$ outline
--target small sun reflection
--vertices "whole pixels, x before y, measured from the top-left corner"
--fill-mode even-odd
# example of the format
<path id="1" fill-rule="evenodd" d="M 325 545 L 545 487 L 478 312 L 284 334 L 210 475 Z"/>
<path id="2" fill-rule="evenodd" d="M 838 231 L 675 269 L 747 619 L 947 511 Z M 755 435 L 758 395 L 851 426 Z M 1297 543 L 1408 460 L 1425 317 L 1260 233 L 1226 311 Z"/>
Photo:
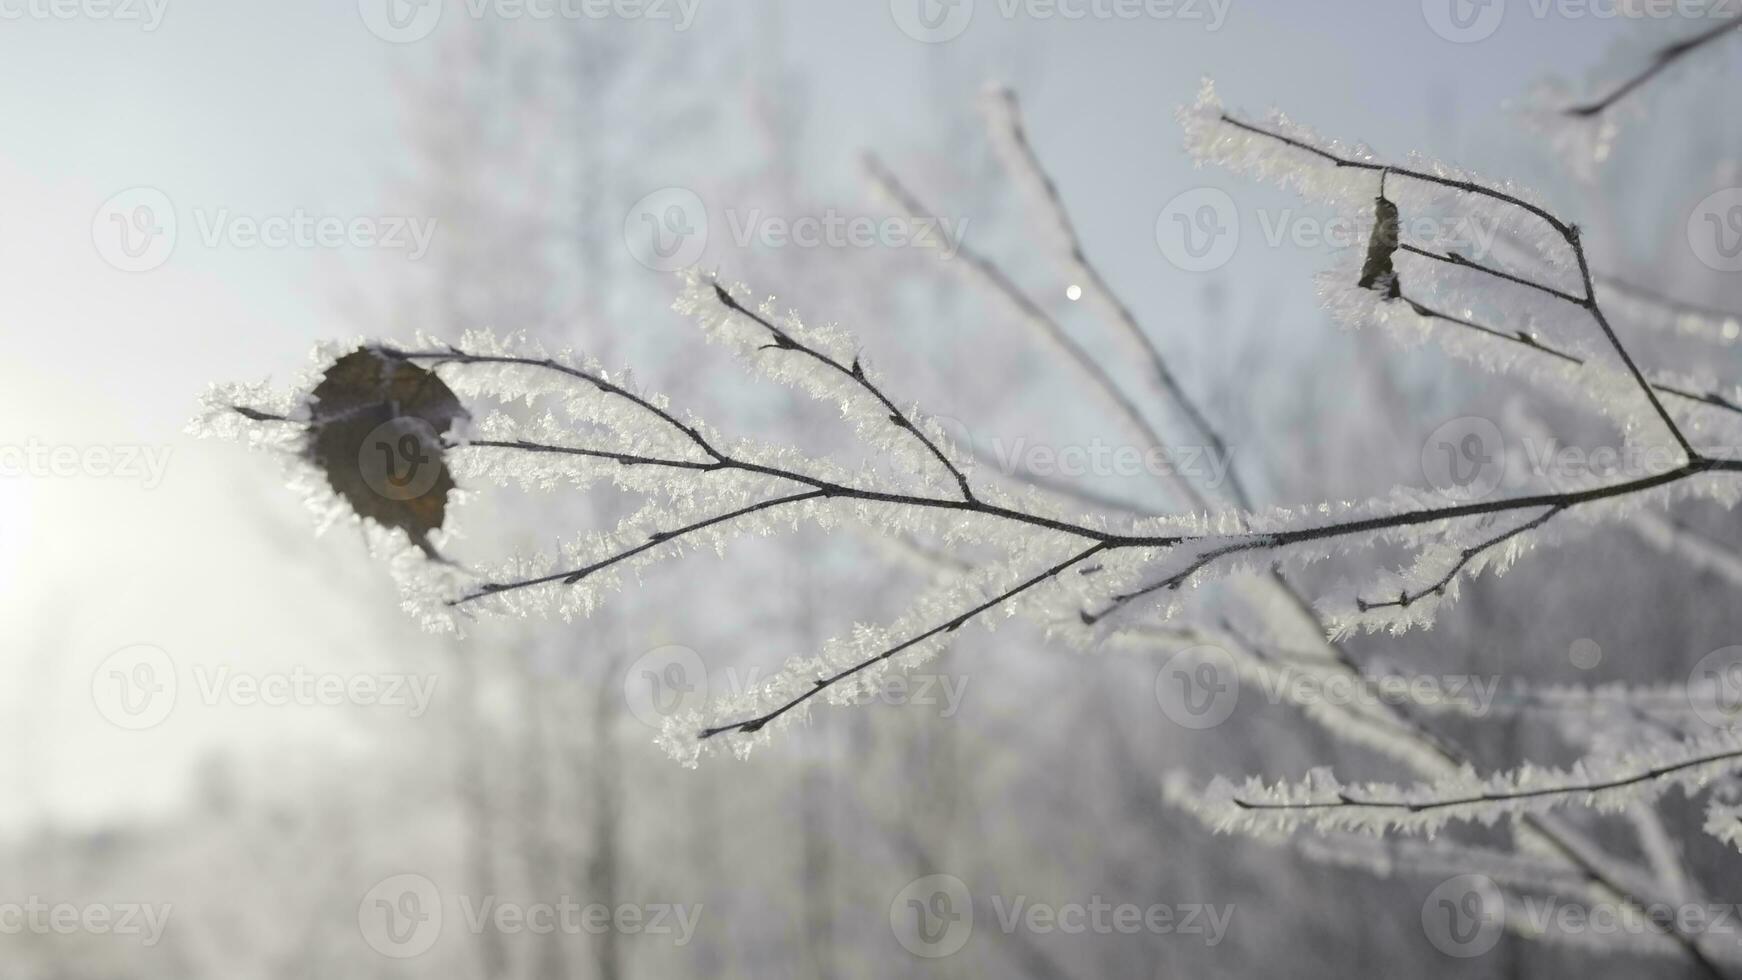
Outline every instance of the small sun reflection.
<path id="1" fill-rule="evenodd" d="M 1082 290 L 1080 286 L 1075 284 L 1070 284 L 1067 288 L 1065 292 L 1067 299 L 1074 302 L 1080 299 L 1082 295 Z"/>

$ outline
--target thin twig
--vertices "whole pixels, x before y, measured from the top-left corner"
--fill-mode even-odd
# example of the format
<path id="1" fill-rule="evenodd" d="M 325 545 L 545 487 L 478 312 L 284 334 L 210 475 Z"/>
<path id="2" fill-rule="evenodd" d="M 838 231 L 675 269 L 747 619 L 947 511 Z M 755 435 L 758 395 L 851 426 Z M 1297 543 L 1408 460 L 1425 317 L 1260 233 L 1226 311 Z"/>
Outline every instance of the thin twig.
<path id="1" fill-rule="evenodd" d="M 730 731 L 753 733 L 832 686 L 935 636 L 954 631 L 981 614 L 1045 582 L 1052 580 L 1071 567 L 1107 549 L 1106 544 L 1098 544 L 1074 555 L 996 596 L 960 614 L 948 621 L 919 634 L 878 654 L 829 676 L 816 680 L 811 688 L 763 715 L 700 731 L 699 737 L 705 739 Z"/>
<path id="2" fill-rule="evenodd" d="M 1458 806 L 1538 798 L 1562 794 L 1593 793 L 1647 783 L 1687 770 L 1718 763 L 1742 760 L 1742 750 L 1730 750 L 1676 763 L 1654 767 L 1632 775 L 1606 780 L 1564 786 L 1481 794 L 1420 802 L 1393 802 L 1356 799 L 1344 794 L 1338 801 L 1316 802 L 1252 802 L 1235 797 L 1230 801 L 1244 810 L 1316 810 L 1346 808 L 1400 810 L 1417 813 Z"/>
<path id="3" fill-rule="evenodd" d="M 1581 117 L 1590 117 L 1601 113 L 1644 85 L 1678 61 L 1702 47 L 1717 40 L 1730 30 L 1739 26 L 1739 21 L 1733 18 L 1695 36 L 1669 45 L 1655 53 L 1649 66 L 1607 94 L 1593 101 L 1565 109 L 1566 114 Z"/>
<path id="4" fill-rule="evenodd" d="M 1227 456 L 1227 445 L 1201 408 L 1186 392 L 1156 343 L 1138 322 L 1130 307 L 1115 293 L 1097 266 L 1088 259 L 1086 250 L 1055 181 L 1044 167 L 1027 135 L 1019 104 L 1013 90 L 1005 89 L 1001 94 L 1008 107 L 1009 127 L 1007 131 L 1023 168 L 1042 191 L 1052 218 L 1065 241 L 1071 265 L 1082 280 L 1088 294 L 1097 298 L 1113 313 L 1113 320 L 1147 363 L 1152 384 L 1184 417 L 1186 421 L 1219 456 Z M 1243 485 L 1230 468 L 1228 477 L 1231 494 L 1242 509 L 1250 509 L 1250 503 Z"/>
<path id="5" fill-rule="evenodd" d="M 1510 332 L 1482 324 L 1466 318 L 1446 313 L 1413 299 L 1406 294 L 1400 298 L 1420 316 L 1443 321 L 1481 333 L 1495 339 L 1517 344 L 1575 366 L 1587 364 L 1587 359 L 1552 346 L 1523 331 Z M 1714 392 L 1700 392 L 1661 382 L 1653 382 L 1652 386 L 1661 393 L 1737 414 L 1742 414 L 1742 405 Z"/>
<path id="6" fill-rule="evenodd" d="M 977 276 L 985 285 L 1011 305 L 1021 317 L 1060 351 L 1089 381 L 1093 390 L 1100 394 L 1150 447 L 1163 448 L 1167 443 L 1136 403 L 1103 366 L 1066 332 L 1058 322 L 1016 284 L 996 263 L 959 241 L 951 241 L 959 266 Z M 910 215 L 934 214 L 886 167 L 874 157 L 867 157 L 866 167 L 875 183 Z M 1187 481 L 1174 474 L 1173 487 L 1194 509 L 1208 510 L 1208 501 Z"/>
<path id="7" fill-rule="evenodd" d="M 892 423 L 908 432 L 938 460 L 957 483 L 964 499 L 973 503 L 976 499 L 966 476 L 917 425 L 908 418 L 879 387 L 867 377 L 857 357 L 850 367 L 800 341 L 759 314 L 746 308 L 716 281 L 713 288 L 717 297 L 730 311 L 747 317 L 769 331 L 774 338 L 772 349 L 798 351 L 851 379 L 884 406 Z"/>
<path id="8" fill-rule="evenodd" d="M 1541 515 L 1488 540 L 1462 550 L 1458 562 L 1435 583 L 1412 594 L 1406 591 L 1401 594 L 1398 599 L 1386 601 L 1369 601 L 1356 598 L 1357 608 L 1363 611 L 1390 607 L 1405 608 L 1430 594 L 1436 594 L 1445 589 L 1456 576 L 1480 554 L 1517 536 L 1542 526 L 1565 509 L 1561 506 L 1555 506 L 1548 509 Z"/>
<path id="9" fill-rule="evenodd" d="M 1559 218 L 1540 206 L 1513 195 L 1464 180 L 1450 178 L 1413 169 L 1347 158 L 1296 139 L 1243 122 L 1225 113 L 1219 118 L 1231 126 L 1316 155 L 1339 166 L 1394 174 L 1488 198 L 1517 207 L 1546 221 L 1571 248 L 1579 267 L 1584 295 L 1575 299 L 1570 294 L 1459 258 L 1454 259 L 1425 252 L 1421 254 L 1450 261 L 1538 289 L 1574 303 L 1587 310 L 1625 365 L 1659 417 L 1690 461 L 1700 457 L 1665 408 L 1658 396 L 1612 328 L 1596 297 L 1593 278 L 1578 227 Z"/>

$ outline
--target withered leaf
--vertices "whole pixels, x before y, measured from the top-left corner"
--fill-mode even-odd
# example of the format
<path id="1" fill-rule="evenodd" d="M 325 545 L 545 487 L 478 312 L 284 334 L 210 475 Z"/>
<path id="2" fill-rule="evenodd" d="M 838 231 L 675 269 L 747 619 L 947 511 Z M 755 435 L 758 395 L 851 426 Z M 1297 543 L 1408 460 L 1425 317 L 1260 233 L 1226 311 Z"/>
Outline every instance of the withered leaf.
<path id="1" fill-rule="evenodd" d="M 388 351 L 363 347 L 336 360 L 310 394 L 307 456 L 326 476 L 331 486 L 359 515 L 385 527 L 401 530 L 431 558 L 441 560 L 427 536 L 443 524 L 448 495 L 455 485 L 443 459 L 444 435 L 469 416 L 456 395 L 436 374 Z"/>
<path id="2" fill-rule="evenodd" d="M 1397 205 L 1382 194 L 1377 198 L 1375 228 L 1369 242 L 1363 270 L 1358 284 L 1360 288 L 1380 291 L 1389 299 L 1401 298 L 1401 283 L 1394 266 L 1393 257 L 1400 244 L 1400 215 Z"/>

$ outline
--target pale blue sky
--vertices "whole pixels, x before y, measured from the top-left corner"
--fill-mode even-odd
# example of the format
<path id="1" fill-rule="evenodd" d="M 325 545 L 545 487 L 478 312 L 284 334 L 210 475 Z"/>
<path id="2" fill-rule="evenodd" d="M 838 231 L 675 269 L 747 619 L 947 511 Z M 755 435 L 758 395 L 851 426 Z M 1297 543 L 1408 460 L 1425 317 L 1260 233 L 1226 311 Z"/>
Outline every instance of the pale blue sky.
<path id="1" fill-rule="evenodd" d="M 388 215 L 409 165 L 403 114 L 410 86 L 440 70 L 441 40 L 466 27 L 463 0 L 450 0 L 435 34 L 421 43 L 389 44 L 367 31 L 357 1 L 167 0 L 161 25 L 32 16 L 30 0 L 1 0 L 0 47 L 0 444 L 140 444 L 173 452 L 161 487 L 88 479 L 0 480 L 0 615 L 15 627 L 0 654 L 0 707 L 34 745 L 0 754 L 0 824 L 167 804 L 200 745 L 279 737 L 276 719 L 214 717 L 141 735 L 107 730 L 89 712 L 90 671 L 110 650 L 134 641 L 161 644 L 196 660 L 356 655 L 343 613 L 307 615 L 323 584 L 259 527 L 262 505 L 294 512 L 295 500 L 272 497 L 272 472 L 234 446 L 193 443 L 179 433 L 207 381 L 281 375 L 302 363 L 312 342 L 355 329 L 337 314 L 343 290 L 368 290 L 384 260 L 358 248 L 232 248 L 202 243 L 191 215 Z M 1140 305 L 1161 309 L 1202 282 L 1165 265 L 1154 244 L 1154 215 L 1178 191 L 1208 183 L 1278 202 L 1282 195 L 1191 169 L 1171 116 L 1206 73 L 1217 77 L 1230 104 L 1257 110 L 1278 102 L 1325 132 L 1366 139 L 1396 155 L 1415 149 L 1476 167 L 1516 164 L 1498 107 L 1545 73 L 1581 74 L 1622 26 L 1609 21 L 1530 18 L 1516 2 L 1499 31 L 1481 44 L 1453 44 L 1430 31 L 1419 0 L 1233 0 L 1221 31 L 1172 20 L 1075 22 L 998 17 L 998 0 L 984 0 L 964 35 L 934 47 L 901 34 L 884 0 L 808 0 L 785 4 L 784 42 L 817 111 L 817 165 L 849 192 L 860 149 L 917 152 L 931 101 L 971 99 L 973 80 L 1022 74 L 1031 126 L 1103 268 Z M 109 267 L 93 243 L 92 219 L 111 194 L 143 184 L 163 191 L 182 222 L 174 254 L 158 269 L 129 273 Z M 1228 277 L 1264 277 L 1291 304 L 1309 303 L 1308 273 L 1319 257 L 1257 252 L 1240 256 Z M 704 0 L 683 43 L 697 50 L 750 37 L 747 4 Z M 931 59 L 948 59 L 963 90 L 938 91 Z M 657 161 L 661 174 L 708 166 L 700 159 Z M 621 222 L 586 231 L 618 247 Z M 650 31 L 665 27 L 604 21 L 596 30 Z M 743 56 L 745 80 L 756 78 L 756 55 Z"/>

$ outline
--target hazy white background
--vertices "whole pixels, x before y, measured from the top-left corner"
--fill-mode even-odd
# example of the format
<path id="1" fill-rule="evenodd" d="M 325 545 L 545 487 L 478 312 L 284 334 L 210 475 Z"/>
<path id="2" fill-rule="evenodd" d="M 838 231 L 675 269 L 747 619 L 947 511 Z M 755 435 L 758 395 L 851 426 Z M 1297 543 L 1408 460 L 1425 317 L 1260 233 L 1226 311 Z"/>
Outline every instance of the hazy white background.
<path id="1" fill-rule="evenodd" d="M 392 737 L 345 712 L 206 708 L 186 696 L 168 722 L 142 733 L 106 725 L 91 703 L 92 671 L 116 648 L 149 642 L 188 664 L 345 670 L 430 641 L 381 612 L 391 593 L 347 534 L 315 540 L 273 465 L 232 445 L 194 442 L 180 434 L 201 388 L 212 379 L 288 378 L 316 341 L 371 331 L 367 313 L 394 303 L 406 256 L 354 248 L 214 248 L 201 241 L 195 210 L 263 218 L 295 212 L 346 217 L 406 214 L 420 167 L 407 135 L 435 80 L 467 71 L 452 55 L 457 34 L 478 28 L 453 0 L 430 38 L 393 44 L 371 34 L 355 1 L 168 0 L 161 24 L 38 15 L 21 0 L 0 1 L 0 445 L 141 445 L 171 452 L 162 485 L 96 478 L 0 478 L 0 739 L 0 833 L 26 836 L 47 827 L 112 826 L 171 815 L 185 804 L 201 759 L 218 746 L 264 771 L 339 765 Z M 1003 21 L 988 0 L 962 37 L 934 46 L 904 36 L 883 1 L 818 0 L 772 4 L 702 0 L 695 24 L 674 40 L 667 25 L 602 20 L 588 29 L 658 42 L 736 82 L 698 100 L 714 117 L 707 138 L 655 159 L 616 160 L 615 184 L 707 186 L 720 163 L 757 168 L 747 105 L 778 55 L 813 114 L 801 165 L 810 200 L 865 209 L 858 154 L 937 168 L 939 115 L 969 104 L 983 80 L 1016 79 L 1034 136 L 1106 275 L 1125 293 L 1186 365 L 1220 377 L 1258 337 L 1277 358 L 1343 341 L 1313 311 L 1309 276 L 1323 255 L 1250 243 L 1220 272 L 1195 276 L 1170 267 L 1155 244 L 1155 216 L 1182 189 L 1222 185 L 1250 206 L 1288 206 L 1286 195 L 1190 167 L 1171 115 L 1208 73 L 1232 105 L 1258 110 L 1279 103 L 1323 132 L 1367 141 L 1395 156 L 1411 150 L 1540 185 L 1551 203 L 1565 198 L 1504 104 L 1547 74 L 1578 78 L 1628 26 L 1607 19 L 1536 19 L 1517 3 L 1497 35 L 1479 44 L 1452 44 L 1429 29 L 1419 0 L 1233 0 L 1221 30 L 1176 21 Z M 109 266 L 93 242 L 93 219 L 111 194 L 145 184 L 173 200 L 181 226 L 173 255 L 160 268 L 133 274 Z M 620 112 L 664 104 L 688 80 L 651 74 L 617 95 Z M 1206 289 L 1220 288 L 1234 331 L 1218 338 L 1193 330 Z M 915 397 L 948 390 L 974 363 L 939 363 L 911 381 Z M 620 210 L 571 233 L 615 253 L 624 248 Z M 706 263 L 730 274 L 751 260 L 716 226 Z M 638 311 L 624 333 L 674 329 L 663 302 Z M 878 329 L 832 309 L 815 315 L 847 319 L 876 352 Z M 644 269 L 635 295 L 656 296 L 674 287 Z M 497 25 L 509 37 L 552 29 L 531 19 Z M 1357 473 L 1345 491 L 1380 490 L 1393 480 Z M 428 263 L 463 245 L 440 227 Z M 615 132 L 575 134 L 611 149 Z M 1242 400 L 1246 392 L 1216 390 L 1211 404 Z"/>

